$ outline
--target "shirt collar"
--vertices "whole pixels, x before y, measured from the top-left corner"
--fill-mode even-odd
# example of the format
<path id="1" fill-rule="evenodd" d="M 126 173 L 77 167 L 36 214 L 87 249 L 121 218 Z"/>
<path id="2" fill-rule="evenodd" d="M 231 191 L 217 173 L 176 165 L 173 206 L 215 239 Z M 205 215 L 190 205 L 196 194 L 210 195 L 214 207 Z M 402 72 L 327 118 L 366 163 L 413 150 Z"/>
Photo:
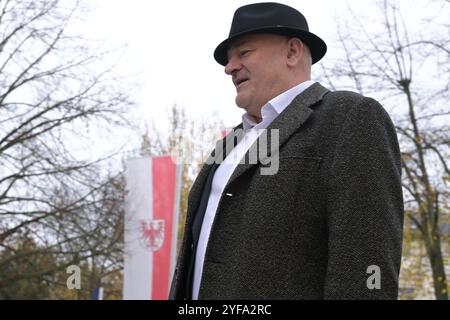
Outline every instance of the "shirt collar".
<path id="1" fill-rule="evenodd" d="M 262 107 L 261 111 L 262 121 L 259 123 L 264 123 L 268 121 L 272 122 L 294 99 L 297 96 L 305 90 L 310 86 L 316 82 L 308 79 L 307 81 L 303 82 L 284 92 L 270 100 L 267 104 Z M 255 118 L 247 113 L 242 115 L 243 129 L 248 130 L 258 125 Z"/>

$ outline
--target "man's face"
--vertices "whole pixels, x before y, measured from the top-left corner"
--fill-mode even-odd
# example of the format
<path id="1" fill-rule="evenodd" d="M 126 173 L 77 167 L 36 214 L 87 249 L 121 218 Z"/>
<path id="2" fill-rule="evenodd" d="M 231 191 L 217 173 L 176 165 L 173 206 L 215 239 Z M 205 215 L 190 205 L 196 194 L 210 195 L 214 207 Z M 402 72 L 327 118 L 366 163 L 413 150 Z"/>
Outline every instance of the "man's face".
<path id="1" fill-rule="evenodd" d="M 271 34 L 250 34 L 239 38 L 231 45 L 228 51 L 228 62 L 225 68 L 226 74 L 231 75 L 232 79 L 237 91 L 236 103 L 239 107 L 243 108 L 251 115 L 259 119 L 261 118 L 260 111 L 263 106 L 271 99 L 285 91 L 286 78 L 288 70 L 286 63 L 287 47 L 288 38 L 282 36 Z"/>

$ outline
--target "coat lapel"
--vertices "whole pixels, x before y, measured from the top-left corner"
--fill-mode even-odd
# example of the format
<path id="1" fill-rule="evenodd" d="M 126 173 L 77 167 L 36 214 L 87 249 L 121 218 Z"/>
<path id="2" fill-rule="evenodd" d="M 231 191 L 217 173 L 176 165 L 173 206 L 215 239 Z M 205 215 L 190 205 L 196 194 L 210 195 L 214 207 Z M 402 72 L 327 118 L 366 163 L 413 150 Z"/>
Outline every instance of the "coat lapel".
<path id="1" fill-rule="evenodd" d="M 267 127 L 267 141 L 264 145 L 271 146 L 270 133 L 270 129 L 279 129 L 279 143 L 277 148 L 272 152 L 278 152 L 278 148 L 288 141 L 289 137 L 303 125 L 313 112 L 311 107 L 321 101 L 323 97 L 329 90 L 318 83 L 315 83 L 298 95 L 274 121 Z M 261 158 L 255 163 L 247 163 L 239 164 L 230 178 L 227 185 L 231 184 L 231 183 L 248 170 L 254 166 L 262 163 L 266 163 L 265 159 Z M 257 146 L 262 138 L 259 137 L 249 150 Z M 271 153 L 269 148 L 265 158 L 270 157 Z M 245 157 L 248 157 L 248 151 Z"/>

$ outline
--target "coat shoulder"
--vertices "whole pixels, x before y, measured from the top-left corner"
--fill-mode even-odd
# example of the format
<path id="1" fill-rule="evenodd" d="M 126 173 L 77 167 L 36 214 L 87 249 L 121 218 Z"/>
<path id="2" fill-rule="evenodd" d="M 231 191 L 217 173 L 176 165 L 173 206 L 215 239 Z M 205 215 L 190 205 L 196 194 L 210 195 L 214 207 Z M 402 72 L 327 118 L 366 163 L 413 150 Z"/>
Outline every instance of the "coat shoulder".
<path id="1" fill-rule="evenodd" d="M 332 106 L 334 108 L 338 108 L 342 110 L 342 108 L 347 109 L 357 105 L 361 104 L 365 97 L 358 93 L 350 91 L 345 91 L 342 90 L 338 91 L 330 91 L 324 98 L 324 104 Z"/>
<path id="2" fill-rule="evenodd" d="M 387 113 L 383 106 L 376 100 L 373 98 L 364 96 L 356 92 L 340 90 L 341 91 L 331 91 L 324 97 L 323 102 L 323 108 L 326 113 L 332 113 L 347 114 L 350 112 L 354 112 L 359 113 L 368 111 L 381 114 L 387 117 Z"/>

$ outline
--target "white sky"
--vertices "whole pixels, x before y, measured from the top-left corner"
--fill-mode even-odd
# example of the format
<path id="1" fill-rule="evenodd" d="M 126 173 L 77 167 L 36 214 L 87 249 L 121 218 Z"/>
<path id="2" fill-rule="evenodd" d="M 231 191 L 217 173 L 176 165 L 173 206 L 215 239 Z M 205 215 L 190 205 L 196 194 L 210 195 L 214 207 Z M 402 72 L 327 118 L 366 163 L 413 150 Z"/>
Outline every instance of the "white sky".
<path id="1" fill-rule="evenodd" d="M 206 116 L 216 111 L 219 117 L 223 119 L 226 126 L 233 126 L 240 122 L 243 111 L 234 104 L 235 90 L 229 78 L 223 71 L 223 67 L 214 61 L 213 52 L 216 46 L 227 37 L 234 11 L 239 7 L 257 1 L 216 1 L 194 0 L 189 1 L 175 0 L 156 1 L 140 0 L 90 0 L 89 4 L 94 8 L 85 25 L 90 37 L 105 39 L 112 45 L 127 44 L 126 54 L 121 61 L 121 73 L 139 73 L 144 85 L 135 97 L 139 106 L 139 114 L 144 121 L 153 121 L 160 126 L 167 118 L 167 109 L 176 103 L 184 107 L 191 117 Z M 326 42 L 330 42 L 333 32 L 333 14 L 346 0 L 315 0 L 313 1 L 282 1 L 300 10 L 307 18 L 311 31 L 322 37 Z"/>

